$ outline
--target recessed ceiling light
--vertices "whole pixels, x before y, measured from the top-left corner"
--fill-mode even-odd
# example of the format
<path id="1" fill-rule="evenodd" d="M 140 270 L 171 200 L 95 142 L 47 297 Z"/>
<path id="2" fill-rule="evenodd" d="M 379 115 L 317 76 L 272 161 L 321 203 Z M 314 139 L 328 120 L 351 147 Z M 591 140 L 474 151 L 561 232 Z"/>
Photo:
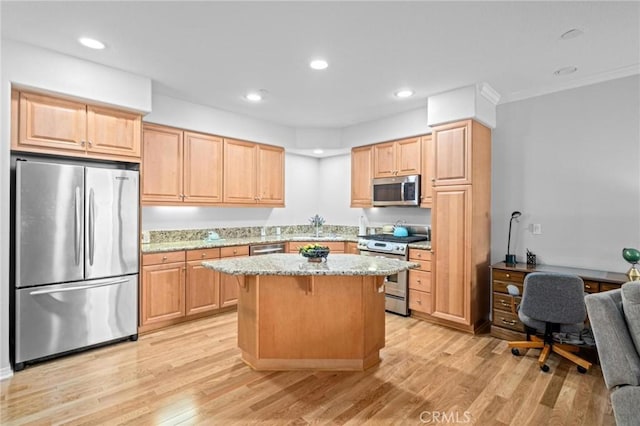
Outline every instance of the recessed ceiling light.
<path id="1" fill-rule="evenodd" d="M 581 30 L 575 28 L 568 31 L 567 31 L 560 36 L 561 39 L 565 40 L 575 38 L 580 36 L 584 34 L 585 33 Z"/>
<path id="2" fill-rule="evenodd" d="M 79 42 L 86 47 L 93 49 L 99 49 L 97 50 L 103 49 L 105 48 L 105 44 L 97 40 L 90 38 L 84 37 L 82 37 L 78 39 Z"/>
<path id="3" fill-rule="evenodd" d="M 322 154 L 324 151 L 321 149 L 314 149 L 313 152 L 315 154 Z"/>
<path id="4" fill-rule="evenodd" d="M 414 90 L 404 89 L 396 92 L 395 91 L 395 96 L 399 98 L 406 98 L 411 96 L 414 94 Z"/>
<path id="5" fill-rule="evenodd" d="M 321 59 L 317 59 L 310 62 L 310 66 L 312 69 L 319 70 L 323 70 L 327 68 L 329 66 L 328 65 L 327 61 Z"/>
<path id="6" fill-rule="evenodd" d="M 263 99 L 261 94 L 257 92 L 250 92 L 245 95 L 245 98 L 250 101 L 255 102 L 261 101 Z"/>
<path id="7" fill-rule="evenodd" d="M 568 66 L 559 69 L 554 72 L 554 75 L 558 76 L 562 76 L 571 74 L 577 71 L 577 67 L 573 66 Z"/>

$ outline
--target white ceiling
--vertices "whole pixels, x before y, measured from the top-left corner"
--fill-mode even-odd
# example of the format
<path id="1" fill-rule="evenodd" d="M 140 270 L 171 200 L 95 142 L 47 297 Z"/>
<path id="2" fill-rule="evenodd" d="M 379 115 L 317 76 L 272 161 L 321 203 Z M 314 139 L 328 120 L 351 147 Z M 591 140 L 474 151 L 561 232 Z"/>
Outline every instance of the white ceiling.
<path id="1" fill-rule="evenodd" d="M 1 1 L 2 37 L 32 44 L 152 78 L 154 92 L 293 127 L 339 128 L 425 106 L 427 96 L 479 82 L 486 82 L 499 92 L 505 102 L 640 72 L 640 2 L 418 2 L 265 2 L 13 2 Z M 95 37 L 108 45 L 106 50 L 92 51 L 76 43 L 79 36 Z M 251 104 L 242 97 L 248 90 L 266 89 L 268 97 L 259 104 Z M 308 62 L 318 56 L 330 61 L 326 71 L 310 70 Z M 395 99 L 393 92 L 403 87 L 410 87 L 417 93 L 409 99 Z M 582 36 L 565 41 L 559 36 L 574 27 L 585 31 Z M 575 65 L 579 71 L 568 76 L 554 77 L 555 69 Z"/>

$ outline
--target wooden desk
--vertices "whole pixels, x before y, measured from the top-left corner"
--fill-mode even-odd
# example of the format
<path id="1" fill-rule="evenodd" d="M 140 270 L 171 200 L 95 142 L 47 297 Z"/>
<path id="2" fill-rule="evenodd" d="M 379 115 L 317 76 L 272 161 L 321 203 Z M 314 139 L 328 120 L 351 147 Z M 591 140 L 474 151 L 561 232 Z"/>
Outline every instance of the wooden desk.
<path id="1" fill-rule="evenodd" d="M 594 293 L 616 289 L 629 280 L 626 274 L 603 271 L 547 265 L 538 265 L 534 267 L 529 267 L 523 262 L 509 267 L 503 262 L 491 265 L 492 285 L 492 314 L 491 335 L 498 338 L 509 340 L 524 340 L 526 336 L 523 325 L 517 316 L 511 312 L 510 298 L 508 296 L 507 285 L 511 284 L 516 286 L 523 294 L 523 283 L 526 275 L 532 272 L 552 272 L 578 275 L 583 279 L 585 292 Z M 520 297 L 516 297 L 516 303 L 520 303 Z"/>

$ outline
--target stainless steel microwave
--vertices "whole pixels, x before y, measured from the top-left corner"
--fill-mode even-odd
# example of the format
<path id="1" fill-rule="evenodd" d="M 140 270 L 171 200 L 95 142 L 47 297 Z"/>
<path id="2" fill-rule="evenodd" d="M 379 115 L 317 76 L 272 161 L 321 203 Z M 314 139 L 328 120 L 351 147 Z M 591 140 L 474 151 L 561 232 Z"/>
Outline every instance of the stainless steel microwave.
<path id="1" fill-rule="evenodd" d="M 386 178 L 374 178 L 372 182 L 373 206 L 419 206 L 420 202 L 420 175 L 411 175 L 409 176 L 402 176 Z"/>

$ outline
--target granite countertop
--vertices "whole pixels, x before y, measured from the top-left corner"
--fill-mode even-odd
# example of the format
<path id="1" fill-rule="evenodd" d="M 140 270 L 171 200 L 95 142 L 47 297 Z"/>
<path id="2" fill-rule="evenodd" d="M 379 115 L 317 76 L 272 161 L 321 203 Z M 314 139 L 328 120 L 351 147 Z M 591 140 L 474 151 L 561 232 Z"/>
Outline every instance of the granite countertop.
<path id="1" fill-rule="evenodd" d="M 392 275 L 408 269 L 418 267 L 416 263 L 387 258 L 370 257 L 351 254 L 331 254 L 327 257 L 326 262 L 316 263 L 308 262 L 307 259 L 297 254 L 271 254 L 260 256 L 231 258 L 201 262 L 204 267 L 232 275 L 299 275 L 303 276 L 310 275 L 338 275 L 357 276 L 370 275 L 383 276 Z"/>
<path id="2" fill-rule="evenodd" d="M 421 249 L 430 250 L 431 248 L 431 241 L 418 241 L 420 242 L 416 242 L 408 244 L 409 249 L 410 248 Z"/>
<path id="3" fill-rule="evenodd" d="M 358 237 L 354 235 L 350 235 L 328 234 L 317 237 L 306 234 L 296 234 L 292 235 L 278 235 L 236 238 L 229 238 L 210 241 L 206 240 L 200 240 L 178 241 L 158 243 L 141 244 L 141 253 L 154 253 L 184 250 L 215 248 L 231 246 L 289 242 L 290 241 L 341 241 L 358 242 Z"/>

